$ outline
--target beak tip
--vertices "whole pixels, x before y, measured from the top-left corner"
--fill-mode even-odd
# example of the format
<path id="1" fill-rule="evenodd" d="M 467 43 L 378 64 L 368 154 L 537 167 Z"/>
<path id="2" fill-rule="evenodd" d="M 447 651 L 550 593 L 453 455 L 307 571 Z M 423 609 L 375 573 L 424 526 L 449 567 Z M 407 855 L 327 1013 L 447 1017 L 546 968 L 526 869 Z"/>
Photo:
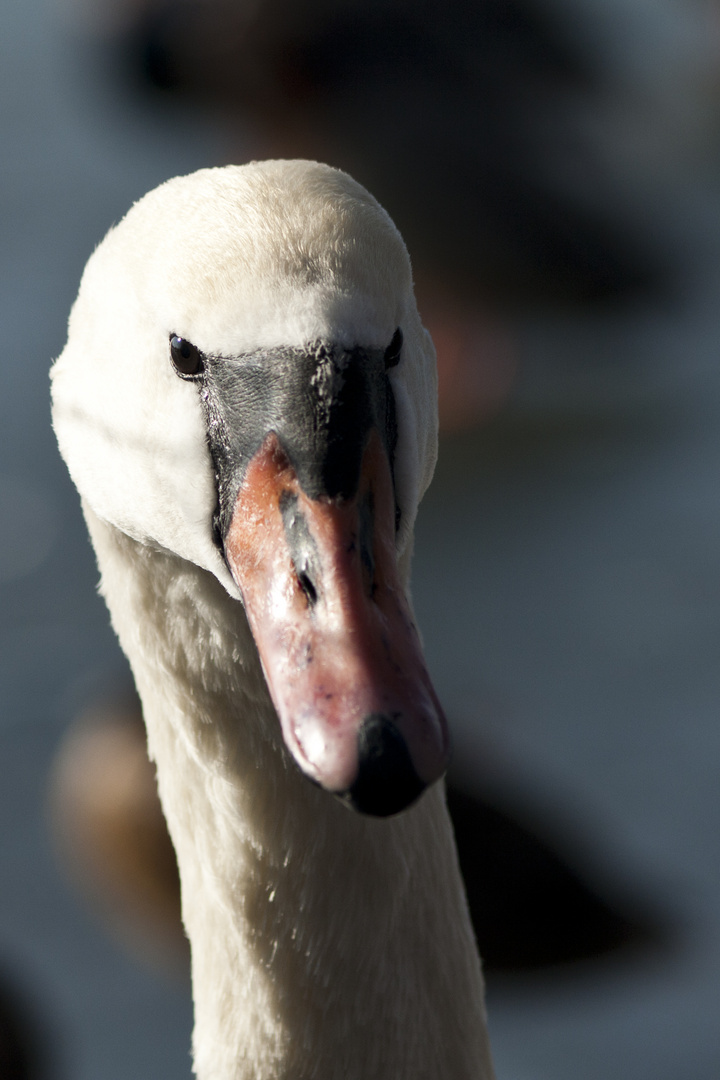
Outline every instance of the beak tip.
<path id="1" fill-rule="evenodd" d="M 428 785 L 417 774 L 404 739 L 391 719 L 384 714 L 377 713 L 366 716 L 358 735 L 358 768 L 356 777 L 349 789 L 339 795 L 341 800 L 358 812 L 371 816 L 386 817 L 399 813 L 407 808 L 419 798 Z"/>

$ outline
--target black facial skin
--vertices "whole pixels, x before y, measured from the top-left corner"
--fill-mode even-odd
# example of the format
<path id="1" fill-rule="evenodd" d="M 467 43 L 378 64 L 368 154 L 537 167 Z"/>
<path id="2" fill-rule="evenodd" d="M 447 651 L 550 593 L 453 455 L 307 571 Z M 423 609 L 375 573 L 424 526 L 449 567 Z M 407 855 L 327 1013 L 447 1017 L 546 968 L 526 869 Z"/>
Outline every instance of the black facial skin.
<path id="1" fill-rule="evenodd" d="M 234 358 L 202 355 L 197 374 L 189 375 L 178 369 L 179 376 L 197 382 L 206 419 L 209 446 L 215 468 L 218 496 L 214 527 L 217 542 L 222 546 L 247 466 L 269 432 L 274 432 L 296 473 L 302 490 L 310 498 L 348 499 L 356 495 L 363 453 L 371 430 L 376 427 L 383 440 L 392 471 L 397 435 L 394 395 L 385 369 L 398 363 L 403 335 L 398 329 L 386 350 L 355 347 L 347 350 L 317 342 L 304 349 L 288 347 L 259 351 Z M 181 339 L 171 335 L 175 347 Z"/>

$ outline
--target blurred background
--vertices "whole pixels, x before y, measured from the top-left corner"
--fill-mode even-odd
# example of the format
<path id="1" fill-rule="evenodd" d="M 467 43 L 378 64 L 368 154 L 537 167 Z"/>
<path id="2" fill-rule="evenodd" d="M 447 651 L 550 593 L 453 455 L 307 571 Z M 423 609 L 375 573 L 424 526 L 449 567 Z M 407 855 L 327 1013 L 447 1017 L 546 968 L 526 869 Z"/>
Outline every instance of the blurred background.
<path id="1" fill-rule="evenodd" d="M 309 156 L 346 168 L 378 197 L 402 229 L 413 259 L 421 312 L 439 347 L 442 434 L 440 466 L 418 522 L 413 594 L 433 676 L 455 733 L 455 819 L 481 947 L 488 960 L 488 1003 L 498 1080 L 716 1080 L 720 1072 L 720 372 L 720 7 L 715 0 L 123 0 L 4 0 L 0 5 L 0 314 L 3 392 L 0 396 L 0 1080 L 110 1080 L 190 1078 L 191 991 L 178 935 L 171 864 L 162 885 L 130 886 L 82 817 L 100 787 L 114 807 L 152 802 L 152 776 L 139 758 L 130 679 L 95 590 L 97 574 L 75 494 L 56 450 L 49 420 L 47 368 L 63 347 L 67 315 L 89 252 L 136 198 L 173 174 L 265 156 Z M 161 827 L 147 857 L 127 856 L 122 866 L 166 866 Z"/>

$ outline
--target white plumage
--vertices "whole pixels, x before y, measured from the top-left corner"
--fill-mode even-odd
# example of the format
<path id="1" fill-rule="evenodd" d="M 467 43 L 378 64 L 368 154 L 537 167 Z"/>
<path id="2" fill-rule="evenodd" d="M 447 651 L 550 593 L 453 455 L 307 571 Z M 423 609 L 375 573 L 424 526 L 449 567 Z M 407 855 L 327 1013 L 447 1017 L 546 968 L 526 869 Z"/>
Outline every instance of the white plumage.
<path id="1" fill-rule="evenodd" d="M 202 172 L 170 181 L 143 198 L 105 239 L 88 263 L 71 317 L 68 344 L 53 368 L 53 417 L 60 447 L 79 491 L 101 571 L 103 594 L 140 690 L 161 797 L 180 867 L 184 921 L 191 944 L 195 1007 L 194 1060 L 199 1080 L 484 1080 L 491 1077 L 480 970 L 441 784 L 435 784 L 407 812 L 383 820 L 356 814 L 301 775 L 286 750 L 237 585 L 212 532 L 218 482 L 198 386 L 175 372 L 167 348 L 171 334 L 193 342 L 207 357 L 242 357 L 259 350 L 329 341 L 342 348 L 384 349 L 398 326 L 404 335 L 402 361 L 388 372 L 398 416 L 393 478 L 399 518 L 395 555 L 407 588 L 413 525 L 420 497 L 430 481 L 437 450 L 434 351 L 417 313 L 407 252 L 392 222 L 366 191 L 338 170 L 307 162 L 268 162 Z"/>

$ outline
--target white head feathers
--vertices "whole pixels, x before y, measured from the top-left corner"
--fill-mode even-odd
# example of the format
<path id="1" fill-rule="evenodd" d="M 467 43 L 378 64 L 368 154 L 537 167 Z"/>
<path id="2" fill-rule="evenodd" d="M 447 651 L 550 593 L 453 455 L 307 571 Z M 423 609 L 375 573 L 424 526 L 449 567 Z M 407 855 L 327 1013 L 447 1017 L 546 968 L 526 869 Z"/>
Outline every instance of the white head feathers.
<path id="1" fill-rule="evenodd" d="M 234 596 L 238 592 L 212 539 L 211 524 L 216 498 L 213 470 L 197 388 L 177 377 L 169 358 L 169 335 L 185 336 L 210 355 L 236 356 L 260 347 L 299 346 L 321 339 L 342 346 L 386 347 L 399 325 L 405 340 L 402 362 L 390 372 L 399 420 L 395 475 L 402 523 L 398 538 L 399 555 L 408 543 L 420 499 L 431 478 L 436 456 L 437 429 L 434 349 L 417 313 L 407 250 L 389 217 L 368 193 L 344 173 L 313 162 L 272 161 L 202 171 L 169 181 L 142 198 L 106 237 L 88 262 L 70 319 L 68 343 L 53 368 L 53 420 L 60 447 L 79 491 L 96 514 L 136 539 L 168 549 L 212 572 Z"/>

